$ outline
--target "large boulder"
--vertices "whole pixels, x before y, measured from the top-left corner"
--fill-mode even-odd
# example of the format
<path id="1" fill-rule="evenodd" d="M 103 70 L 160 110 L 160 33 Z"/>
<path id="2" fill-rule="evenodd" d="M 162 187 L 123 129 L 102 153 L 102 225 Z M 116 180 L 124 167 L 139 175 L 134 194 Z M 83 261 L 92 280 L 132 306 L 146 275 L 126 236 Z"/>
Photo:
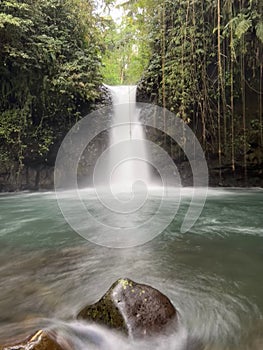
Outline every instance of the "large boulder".
<path id="1" fill-rule="evenodd" d="M 0 346 L 0 350 L 31 350 L 63 350 L 61 346 L 48 336 L 49 335 L 42 330 L 39 330 L 33 335 L 24 341 L 11 345 Z"/>
<path id="2" fill-rule="evenodd" d="M 140 337 L 149 336 L 162 333 L 167 330 L 169 325 L 174 328 L 177 324 L 177 311 L 167 297 L 159 291 L 150 286 L 137 283 L 129 279 L 126 278 L 116 281 L 99 301 L 92 305 L 84 307 L 79 313 L 77 317 L 87 320 L 91 320 L 95 322 L 121 331 L 132 337 Z"/>

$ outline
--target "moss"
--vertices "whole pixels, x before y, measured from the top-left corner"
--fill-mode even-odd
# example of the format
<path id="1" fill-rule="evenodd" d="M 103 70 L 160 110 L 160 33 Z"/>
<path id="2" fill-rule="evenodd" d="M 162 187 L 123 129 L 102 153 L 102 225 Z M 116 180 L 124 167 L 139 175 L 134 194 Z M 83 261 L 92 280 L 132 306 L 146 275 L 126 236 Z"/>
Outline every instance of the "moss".
<path id="1" fill-rule="evenodd" d="M 90 320 L 118 330 L 127 335 L 136 336 L 142 336 L 159 333 L 173 318 L 176 320 L 176 311 L 167 297 L 157 290 L 149 286 L 136 283 L 126 278 L 122 278 L 115 282 L 101 299 L 95 304 L 87 306 L 78 314 L 78 318 L 82 318 L 86 320 Z"/>
<path id="2" fill-rule="evenodd" d="M 113 295 L 113 291 L 116 286 L 119 282 L 118 280 L 109 290 L 98 302 L 93 305 L 88 306 L 83 309 L 78 315 L 79 318 L 83 318 L 87 320 L 91 320 L 98 323 L 106 325 L 111 328 L 116 329 L 128 334 L 127 326 L 126 326 L 125 322 L 121 313 L 116 305 L 118 302 L 118 297 L 116 300 Z M 124 283 L 121 282 L 121 284 L 124 289 L 128 287 L 126 281 L 122 280 Z"/>

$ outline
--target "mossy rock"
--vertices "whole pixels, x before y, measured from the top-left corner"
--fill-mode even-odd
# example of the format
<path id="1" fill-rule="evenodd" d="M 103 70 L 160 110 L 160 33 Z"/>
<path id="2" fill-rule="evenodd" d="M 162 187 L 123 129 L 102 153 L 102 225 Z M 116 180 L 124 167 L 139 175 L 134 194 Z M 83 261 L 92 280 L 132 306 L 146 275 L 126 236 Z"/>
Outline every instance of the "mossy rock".
<path id="1" fill-rule="evenodd" d="M 154 335 L 163 333 L 170 325 L 176 326 L 177 322 L 177 312 L 171 302 L 166 296 L 156 289 L 147 285 L 137 283 L 129 279 L 125 278 L 115 282 L 101 299 L 95 304 L 87 306 L 79 312 L 77 317 L 87 320 L 91 320 L 95 322 L 118 330 L 132 337 L 141 337 Z"/>
<path id="2" fill-rule="evenodd" d="M 43 330 L 38 330 L 35 334 L 24 341 L 11 345 L 0 346 L 0 350 L 51 350 L 63 350 L 61 346 L 58 344 L 46 334 Z"/>

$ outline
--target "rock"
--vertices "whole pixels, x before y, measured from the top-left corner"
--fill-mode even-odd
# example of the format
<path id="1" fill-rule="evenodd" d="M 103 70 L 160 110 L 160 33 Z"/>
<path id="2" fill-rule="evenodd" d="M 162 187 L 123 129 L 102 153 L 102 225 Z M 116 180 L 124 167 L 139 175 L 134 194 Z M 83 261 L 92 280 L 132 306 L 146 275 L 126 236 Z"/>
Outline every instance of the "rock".
<path id="1" fill-rule="evenodd" d="M 29 337 L 29 338 L 22 342 L 11 345 L 0 346 L 0 350 L 29 350 L 63 350 L 61 346 L 48 336 L 49 335 L 42 330 L 38 330 L 34 335 Z"/>
<path id="2" fill-rule="evenodd" d="M 95 304 L 87 306 L 79 312 L 77 317 L 87 320 L 92 320 L 96 322 L 121 331 L 132 337 L 140 337 L 163 333 L 167 329 L 169 325 L 173 326 L 177 325 L 177 311 L 167 297 L 157 290 L 148 285 L 140 284 L 126 278 L 120 279 L 114 283 L 102 298 Z"/>
<path id="3" fill-rule="evenodd" d="M 54 188 L 54 166 L 44 165 L 40 165 L 24 166 L 19 172 L 19 163 L 14 162 L 7 166 L 0 164 L 0 192 L 27 190 L 35 190 L 33 191 L 44 189 L 49 190 Z"/>

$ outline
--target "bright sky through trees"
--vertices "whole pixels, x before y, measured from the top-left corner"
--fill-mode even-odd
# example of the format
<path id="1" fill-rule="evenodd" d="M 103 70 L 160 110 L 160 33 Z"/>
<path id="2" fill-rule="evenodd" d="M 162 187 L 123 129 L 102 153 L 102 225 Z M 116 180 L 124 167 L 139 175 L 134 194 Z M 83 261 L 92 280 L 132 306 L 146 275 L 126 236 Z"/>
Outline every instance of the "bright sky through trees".
<path id="1" fill-rule="evenodd" d="M 104 66 L 102 70 L 105 83 L 110 85 L 135 84 L 139 81 L 149 61 L 150 54 L 149 51 L 149 41 L 147 31 L 144 24 L 144 16 L 142 8 L 136 3 L 125 1 L 115 1 L 104 7 L 102 13 L 107 21 L 107 28 L 105 32 L 105 40 L 106 50 L 102 60 Z"/>

